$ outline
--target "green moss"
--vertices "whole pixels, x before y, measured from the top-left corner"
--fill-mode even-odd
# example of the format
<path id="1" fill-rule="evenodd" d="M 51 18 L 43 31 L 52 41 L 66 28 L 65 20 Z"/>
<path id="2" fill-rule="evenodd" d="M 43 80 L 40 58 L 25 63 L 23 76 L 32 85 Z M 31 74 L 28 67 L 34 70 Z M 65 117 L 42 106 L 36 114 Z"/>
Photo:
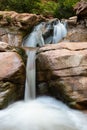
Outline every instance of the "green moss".
<path id="1" fill-rule="evenodd" d="M 10 82 L 6 82 L 0 81 L 0 92 L 1 96 L 0 97 L 2 100 L 0 102 L 0 109 L 3 109 L 4 108 L 14 100 L 15 100 L 16 96 L 15 94 L 15 90 L 16 86 L 12 83 Z M 4 93 L 3 95 L 2 97 L 2 93 Z"/>
<path id="2" fill-rule="evenodd" d="M 3 15 L 0 14 L 0 20 L 3 19 Z"/>
<path id="3" fill-rule="evenodd" d="M 10 16 L 6 16 L 6 19 L 9 24 L 12 22 L 10 21 L 12 21 Z"/>
<path id="4" fill-rule="evenodd" d="M 81 0 L 55 0 L 57 1 L 49 0 L 50 1 L 46 0 L 42 1 L 43 0 L 22 0 L 24 1 L 20 0 L 19 1 L 17 0 L 1 0 L 0 3 L 0 9 L 3 10 L 12 10 L 16 11 L 20 13 L 26 12 L 29 13 L 42 14 L 46 16 L 52 16 L 60 18 L 66 18 L 72 16 L 74 14 L 73 10 L 73 6 L 79 1 Z M 9 18 L 8 21 L 10 22 Z"/>
<path id="5" fill-rule="evenodd" d="M 26 65 L 26 61 L 27 57 L 25 50 L 21 47 L 15 47 L 15 52 L 17 52 L 21 57 L 25 65 Z"/>
<path id="6" fill-rule="evenodd" d="M 49 83 L 49 88 L 48 88 L 51 94 L 55 97 L 61 100 L 67 104 L 69 105 L 71 102 L 74 102 L 74 99 L 70 97 L 72 96 L 69 95 L 69 92 L 67 92 L 68 87 L 66 86 L 68 85 L 66 85 L 60 81 L 56 80 L 57 81 L 52 81 L 52 83 Z"/>

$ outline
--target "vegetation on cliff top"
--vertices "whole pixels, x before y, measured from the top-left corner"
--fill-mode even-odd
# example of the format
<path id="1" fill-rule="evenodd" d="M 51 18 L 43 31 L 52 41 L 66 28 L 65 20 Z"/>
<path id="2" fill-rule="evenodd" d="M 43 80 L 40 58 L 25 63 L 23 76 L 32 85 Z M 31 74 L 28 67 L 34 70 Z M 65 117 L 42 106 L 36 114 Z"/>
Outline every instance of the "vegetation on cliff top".
<path id="1" fill-rule="evenodd" d="M 25 12 L 30 13 L 42 14 L 47 17 L 52 17 L 50 16 L 54 17 L 63 18 L 67 18 L 74 15 L 73 6 L 80 0 L 0 0 L 0 10 L 13 10 L 18 12 L 21 13 Z"/>

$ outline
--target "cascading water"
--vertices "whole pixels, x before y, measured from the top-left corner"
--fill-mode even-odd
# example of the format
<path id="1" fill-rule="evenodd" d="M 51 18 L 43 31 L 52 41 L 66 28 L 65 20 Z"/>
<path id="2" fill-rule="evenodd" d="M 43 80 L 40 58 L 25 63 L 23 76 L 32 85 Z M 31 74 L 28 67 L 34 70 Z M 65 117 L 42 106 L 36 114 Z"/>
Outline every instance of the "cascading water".
<path id="1" fill-rule="evenodd" d="M 36 80 L 35 75 L 35 59 L 36 55 L 35 57 L 36 53 L 36 50 L 30 51 L 28 49 L 27 54 L 28 55 L 27 62 L 26 73 L 26 77 L 25 90 L 25 95 L 24 93 L 25 97 L 24 96 L 25 101 L 26 101 L 30 99 L 34 99 L 36 94 L 35 93 L 36 89 L 35 88 L 35 78 Z"/>
<path id="2" fill-rule="evenodd" d="M 45 44 L 56 43 L 58 43 L 61 39 L 62 41 L 62 38 L 66 37 L 67 33 L 67 31 L 65 23 L 60 22 L 59 20 L 56 20 L 52 23 L 47 22 L 49 23 L 47 23 L 43 22 L 36 26 L 33 31 L 27 38 L 28 39 L 25 39 L 23 44 L 25 45 L 23 46 L 32 47 L 36 47 L 37 45 L 40 46 L 44 46 Z M 47 35 L 49 35 L 45 38 L 44 38 L 46 34 Z"/>
<path id="3" fill-rule="evenodd" d="M 35 93 L 35 57 L 36 51 L 37 50 L 33 49 L 33 51 L 31 51 L 27 50 L 27 56 L 28 56 L 27 60 L 26 75 L 25 92 L 25 100 L 27 100 L 34 99 L 36 94 Z M 37 45 L 42 46 L 44 45 L 44 40 L 42 36 L 42 31 L 44 28 L 44 23 L 42 23 L 40 24 L 34 28 L 34 31 L 29 35 L 27 39 L 25 39 L 23 43 L 24 45 L 24 46 L 28 47 L 32 47 L 35 48 Z"/>
<path id="4" fill-rule="evenodd" d="M 53 43 L 51 42 L 55 43 L 59 42 L 62 38 L 66 36 L 67 32 L 67 30 L 64 24 L 62 23 L 58 20 L 57 20 L 52 23 L 53 24 L 42 22 L 44 23 L 41 23 L 35 27 L 33 31 L 27 38 L 27 39 L 24 40 L 23 45 L 27 47 L 30 47 L 43 46 L 48 43 Z M 35 53 L 36 52 L 32 51 L 27 53 L 28 57 L 27 64 L 26 73 L 26 77 L 25 92 L 25 100 L 28 100 L 32 98 L 33 100 L 35 97 Z M 46 33 L 50 32 L 49 33 L 51 32 L 48 30 L 52 30 L 53 28 L 53 36 L 50 36 L 45 40 L 43 36 L 44 32 Z"/>
<path id="5" fill-rule="evenodd" d="M 58 22 L 55 26 L 54 24 L 54 28 L 53 37 L 53 42 L 51 43 L 58 43 L 62 38 L 66 37 L 67 31 L 67 30 L 64 24 L 59 21 Z"/>
<path id="6" fill-rule="evenodd" d="M 49 97 L 42 97 L 32 100 L 34 101 L 29 100 L 29 98 L 34 98 L 35 96 L 35 55 L 35 51 L 29 52 L 28 50 L 27 52 L 28 58 L 27 63 L 27 67 L 26 72 L 27 70 L 27 76 L 25 94 L 25 100 L 27 100 L 26 102 L 24 101 L 19 102 L 15 103 L 7 108 L 8 109 L 2 110 L 0 112 L 0 130 L 87 130 L 87 116 L 84 114 L 78 111 L 73 110 L 69 108 L 64 104 L 61 102 Z M 25 40 L 25 46 L 36 47 L 38 43 L 41 47 L 41 45 L 44 45 L 43 35 L 41 31 L 42 29 L 42 23 L 40 26 L 36 27 L 34 34 L 31 34 L 27 40 Z M 58 25 L 54 25 L 55 27 L 55 29 L 54 29 L 55 35 L 59 33 L 55 30 Z M 53 38 L 54 43 L 55 42 L 58 41 L 59 38 Z M 61 31 L 62 34 L 60 35 L 64 35 L 66 34 Z M 40 31 L 38 30 L 39 28 L 40 30 Z M 33 77 L 28 77 L 31 76 Z M 40 39 L 39 37 L 40 35 Z M 33 96 L 32 94 L 33 92 Z"/>
<path id="7" fill-rule="evenodd" d="M 44 23 L 40 23 L 42 24 L 37 25 L 34 29 L 32 33 L 26 38 L 28 39 L 25 39 L 23 43 L 25 45 L 23 46 L 30 47 L 36 47 L 37 45 L 42 46 L 45 44 L 44 41 L 42 34 L 44 27 Z"/>

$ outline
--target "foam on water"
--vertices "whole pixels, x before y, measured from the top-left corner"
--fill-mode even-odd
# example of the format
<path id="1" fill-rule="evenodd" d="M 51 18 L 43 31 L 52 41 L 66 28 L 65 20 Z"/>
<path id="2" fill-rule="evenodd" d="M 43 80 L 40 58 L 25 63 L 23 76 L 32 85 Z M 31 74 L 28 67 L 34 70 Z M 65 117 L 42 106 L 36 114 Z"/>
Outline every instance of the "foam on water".
<path id="1" fill-rule="evenodd" d="M 7 109 L 0 111 L 0 130 L 87 130 L 87 124 L 86 126 L 87 118 L 83 113 L 73 110 L 69 108 L 64 104 L 59 101 L 54 100 L 53 98 L 45 97 L 41 97 L 32 101 L 22 102 L 18 102 L 8 107 Z"/>

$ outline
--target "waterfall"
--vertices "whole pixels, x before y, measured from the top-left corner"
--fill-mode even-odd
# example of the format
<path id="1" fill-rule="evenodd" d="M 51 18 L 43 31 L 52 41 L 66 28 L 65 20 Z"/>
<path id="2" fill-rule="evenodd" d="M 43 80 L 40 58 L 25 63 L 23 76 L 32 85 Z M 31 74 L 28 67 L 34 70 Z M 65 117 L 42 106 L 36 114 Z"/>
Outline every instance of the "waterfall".
<path id="1" fill-rule="evenodd" d="M 65 23 L 63 23 L 58 20 L 57 20 L 52 23 L 46 22 L 48 23 L 43 22 L 36 26 L 35 27 L 34 29 L 26 39 L 24 40 L 23 45 L 29 47 L 36 47 L 37 45 L 40 46 L 44 46 L 45 44 L 56 43 L 58 43 L 61 39 L 62 41 L 62 38 L 66 37 L 67 33 L 67 31 Z M 49 34 L 52 33 L 53 30 L 53 34 Z"/>
<path id="2" fill-rule="evenodd" d="M 61 22 L 56 20 L 53 24 L 43 22 L 36 26 L 35 27 L 34 29 L 30 34 L 23 42 L 23 46 L 28 47 L 44 46 L 44 45 L 52 42 L 52 40 L 54 44 L 55 43 L 59 42 L 62 38 L 66 36 L 67 32 L 66 27 Z M 34 99 L 35 97 L 35 52 L 33 51 L 29 52 L 28 50 L 27 54 L 28 58 L 27 60 L 26 75 L 25 91 L 25 100 Z M 47 37 L 46 40 L 44 39 L 43 34 L 45 35 L 46 34 L 49 32 L 50 34 L 50 31 L 48 31 L 53 29 L 54 31 L 53 36 L 48 35 L 48 39 Z"/>
<path id="3" fill-rule="evenodd" d="M 73 110 L 68 107 L 63 103 L 57 100 L 50 97 L 40 97 L 33 100 L 32 101 L 28 99 L 36 98 L 35 97 L 35 57 L 36 51 L 29 51 L 28 48 L 26 52 L 27 52 L 28 60 L 27 58 L 26 79 L 25 98 L 26 102 L 24 101 L 17 102 L 11 105 L 7 108 L 3 110 L 0 111 L 0 130 L 87 130 L 87 115 L 81 112 Z M 42 30 L 44 30 L 43 24 L 40 24 L 40 27 L 38 24 L 37 28 L 36 26 L 34 32 L 30 34 L 30 35 L 25 41 L 23 44 L 25 46 L 32 47 L 36 47 L 37 45 L 41 46 L 44 45 L 45 42 L 44 42 Z M 54 25 L 54 31 L 53 42 L 58 42 L 59 38 L 58 39 L 56 38 L 57 34 L 58 34 L 58 36 L 64 37 L 65 34 L 64 29 L 64 28 L 62 25 L 61 27 L 64 30 L 62 31 L 60 30 L 59 32 L 62 32 L 59 34 L 58 33 L 58 28 L 60 23 Z M 40 30 L 40 31 L 38 30 L 39 28 Z M 40 39 L 39 37 L 40 35 Z"/>
<path id="4" fill-rule="evenodd" d="M 51 43 L 58 43 L 62 38 L 66 37 L 67 33 L 67 30 L 65 24 L 64 24 L 59 21 L 58 22 L 55 26 L 54 24 L 54 28 L 53 37 L 53 42 Z"/>
<path id="5" fill-rule="evenodd" d="M 42 46 L 44 45 L 44 40 L 42 35 L 42 31 L 44 28 L 44 23 L 41 23 L 35 27 L 33 31 L 34 32 L 30 32 L 32 33 L 27 37 L 28 38 L 24 40 L 23 45 L 27 47 L 36 47 L 37 45 Z"/>
<path id="6" fill-rule="evenodd" d="M 36 72 L 35 67 L 35 57 L 36 51 L 34 50 L 32 51 L 27 51 L 27 56 L 28 56 L 27 60 L 26 75 L 25 91 L 25 98 L 24 96 L 25 101 L 32 99 L 34 99 L 36 94 L 35 95 L 36 90 L 35 92 L 36 85 L 34 84 L 36 84 L 35 79 L 35 70 Z M 42 31 L 44 27 L 43 28 L 44 23 L 42 23 L 40 24 L 35 27 L 33 32 L 29 35 L 27 39 L 24 40 L 23 45 L 27 47 L 36 47 L 37 45 L 42 46 L 44 45 L 44 41 L 42 35 Z"/>
<path id="7" fill-rule="evenodd" d="M 26 77 L 25 90 L 25 95 L 24 93 L 25 97 L 24 96 L 25 101 L 26 101 L 30 99 L 34 99 L 36 94 L 35 92 L 36 92 L 35 86 L 36 88 L 35 83 L 35 78 L 36 80 L 35 75 L 35 70 L 36 72 L 35 65 L 35 59 L 36 55 L 35 57 L 36 53 L 36 50 L 30 51 L 28 49 L 27 54 L 28 55 L 27 62 L 26 73 Z"/>

